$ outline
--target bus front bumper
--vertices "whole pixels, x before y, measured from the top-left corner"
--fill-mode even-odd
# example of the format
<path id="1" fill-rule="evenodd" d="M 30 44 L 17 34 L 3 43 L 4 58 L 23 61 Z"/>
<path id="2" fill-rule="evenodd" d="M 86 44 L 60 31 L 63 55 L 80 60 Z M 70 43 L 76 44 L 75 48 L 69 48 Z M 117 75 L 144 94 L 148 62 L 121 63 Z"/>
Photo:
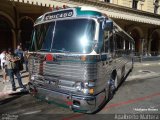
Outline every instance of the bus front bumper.
<path id="1" fill-rule="evenodd" d="M 104 92 L 101 93 L 96 96 L 82 96 L 70 94 L 68 92 L 68 94 L 55 91 L 46 89 L 38 86 L 39 87 L 35 87 L 31 84 L 29 85 L 30 91 L 30 93 L 32 93 L 37 97 L 39 98 L 47 101 L 53 103 L 63 106 L 66 106 L 70 108 L 74 111 L 84 112 L 87 113 L 91 113 L 95 111 L 102 102 L 102 95 L 103 97 L 103 101 L 105 97 Z"/>

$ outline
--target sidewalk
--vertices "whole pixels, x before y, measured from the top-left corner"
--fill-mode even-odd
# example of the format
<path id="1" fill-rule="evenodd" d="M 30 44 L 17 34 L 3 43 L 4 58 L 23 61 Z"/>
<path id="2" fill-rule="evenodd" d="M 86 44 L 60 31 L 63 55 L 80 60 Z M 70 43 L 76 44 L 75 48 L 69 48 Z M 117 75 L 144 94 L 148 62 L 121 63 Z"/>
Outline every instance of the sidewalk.
<path id="1" fill-rule="evenodd" d="M 19 88 L 19 86 L 17 78 L 15 76 L 15 80 L 16 88 L 17 88 L 16 91 L 12 91 L 12 88 L 10 80 L 9 82 L 7 82 L 3 83 L 2 74 L 1 69 L 0 71 L 0 98 L 3 96 L 4 97 L 9 94 L 16 93 L 20 92 L 21 88 Z M 28 76 L 29 73 L 24 71 L 22 71 L 22 83 L 25 85 L 27 85 L 28 81 L 29 81 Z M 9 76 L 6 78 L 9 79 Z"/>
<path id="2" fill-rule="evenodd" d="M 157 61 L 149 61 L 135 62 L 134 65 L 133 71 L 128 75 L 130 76 L 128 76 L 126 81 L 139 80 L 143 79 L 147 79 L 160 76 L 160 72 L 156 70 L 157 71 L 153 70 L 150 70 L 150 68 L 157 67 L 159 66 L 160 68 L 160 60 L 155 60 Z M 146 69 L 147 68 L 149 69 Z"/>
<path id="3" fill-rule="evenodd" d="M 158 66 L 156 65 L 160 66 L 160 60 L 156 60 L 158 61 L 148 61 L 136 62 L 134 63 L 134 67 L 138 67 L 149 66 Z"/>

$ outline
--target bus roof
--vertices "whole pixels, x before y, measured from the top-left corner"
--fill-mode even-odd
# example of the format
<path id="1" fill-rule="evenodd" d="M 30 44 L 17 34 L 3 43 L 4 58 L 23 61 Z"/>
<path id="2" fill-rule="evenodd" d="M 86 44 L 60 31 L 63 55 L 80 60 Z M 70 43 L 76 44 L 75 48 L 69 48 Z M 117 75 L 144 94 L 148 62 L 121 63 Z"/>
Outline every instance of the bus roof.
<path id="1" fill-rule="evenodd" d="M 122 36 L 129 39 L 134 43 L 134 39 L 126 32 L 113 21 L 114 25 L 114 29 L 118 31 L 121 35 Z"/>
<path id="2" fill-rule="evenodd" d="M 44 14 L 38 18 L 37 19 L 35 22 L 35 25 L 45 22 L 47 22 L 52 21 L 58 19 L 62 19 L 74 17 L 100 17 L 104 14 L 102 13 L 97 9 L 93 7 L 90 7 L 84 6 L 82 7 L 67 8 L 65 9 L 56 10 L 49 12 L 48 12 Z"/>

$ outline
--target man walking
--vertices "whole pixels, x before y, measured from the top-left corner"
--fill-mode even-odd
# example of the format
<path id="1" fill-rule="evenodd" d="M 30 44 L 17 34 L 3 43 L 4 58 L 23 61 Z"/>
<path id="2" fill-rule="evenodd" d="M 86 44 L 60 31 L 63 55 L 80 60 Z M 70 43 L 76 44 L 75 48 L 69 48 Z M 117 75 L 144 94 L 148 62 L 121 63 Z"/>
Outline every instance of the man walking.
<path id="1" fill-rule="evenodd" d="M 24 88 L 21 90 L 25 90 L 25 86 L 22 84 L 21 77 L 19 70 L 20 58 L 14 54 L 13 50 L 11 48 L 10 50 L 9 48 L 8 53 L 6 57 L 7 63 L 7 68 L 10 79 L 11 80 L 12 88 L 13 91 L 16 91 L 16 88 L 14 79 L 14 75 L 17 77 L 19 86 L 21 87 L 19 88 Z"/>
<path id="2" fill-rule="evenodd" d="M 24 60 L 23 51 L 21 45 L 18 45 L 16 50 L 14 52 L 16 55 L 17 56 L 21 59 L 19 61 L 20 63 L 19 70 L 22 71 L 23 69 L 23 64 Z"/>

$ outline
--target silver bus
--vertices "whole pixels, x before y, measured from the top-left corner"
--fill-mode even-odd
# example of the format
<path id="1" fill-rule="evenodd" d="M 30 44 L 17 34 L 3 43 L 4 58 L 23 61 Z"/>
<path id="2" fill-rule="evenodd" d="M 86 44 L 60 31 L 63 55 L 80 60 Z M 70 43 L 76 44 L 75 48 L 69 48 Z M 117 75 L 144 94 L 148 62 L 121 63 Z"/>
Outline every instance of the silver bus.
<path id="1" fill-rule="evenodd" d="M 107 100 L 112 98 L 118 86 L 126 75 L 132 70 L 133 66 L 133 62 L 134 40 L 113 21 L 104 14 L 98 10 L 93 8 L 87 7 L 77 7 L 73 8 L 69 8 L 57 10 L 45 13 L 37 19 L 34 25 L 34 29 L 33 33 L 31 49 L 30 48 L 29 69 L 30 82 L 28 83 L 30 93 L 39 98 L 49 101 L 54 101 L 54 103 L 66 106 L 70 108 L 74 111 L 78 111 L 88 113 L 92 113 L 98 110 Z"/>

